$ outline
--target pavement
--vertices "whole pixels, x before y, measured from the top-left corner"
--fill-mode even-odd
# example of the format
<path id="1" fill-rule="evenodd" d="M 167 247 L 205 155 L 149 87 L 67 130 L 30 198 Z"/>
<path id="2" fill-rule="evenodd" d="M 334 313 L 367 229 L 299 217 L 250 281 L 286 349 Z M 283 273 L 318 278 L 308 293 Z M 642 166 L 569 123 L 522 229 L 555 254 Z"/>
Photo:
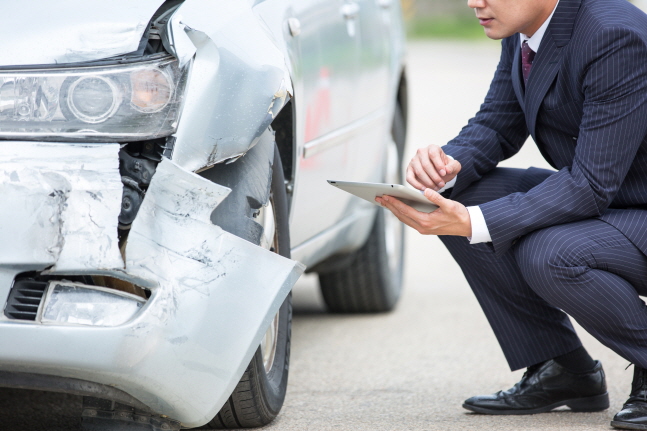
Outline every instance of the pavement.
<path id="1" fill-rule="evenodd" d="M 628 363 L 600 344 L 580 328 L 580 334 L 586 347 L 595 358 L 602 360 L 608 377 L 611 409 L 600 413 L 575 413 L 563 411 L 530 416 L 503 417 L 472 414 L 461 408 L 463 400 L 475 394 L 491 393 L 508 388 L 521 378 L 522 371 L 511 373 L 492 333 L 460 270 L 436 237 L 423 237 L 408 229 L 404 294 L 397 309 L 389 314 L 353 316 L 331 315 L 325 312 L 315 276 L 305 276 L 294 289 L 294 325 L 289 388 L 284 408 L 275 422 L 263 429 L 274 431 L 443 430 L 499 430 L 610 430 L 609 422 L 628 395 L 633 369 L 624 370 Z M 409 45 L 408 71 L 410 82 L 411 120 L 406 160 L 418 147 L 433 143 L 443 144 L 451 139 L 477 110 L 484 97 L 496 66 L 499 50 L 498 43 L 485 40 L 481 42 L 414 42 Z M 72 431 L 78 429 L 81 398 L 67 395 L 0 389 L 0 431 Z M 533 143 L 529 142 L 517 156 L 504 163 L 508 166 L 526 167 L 532 165 L 547 168 Z"/>

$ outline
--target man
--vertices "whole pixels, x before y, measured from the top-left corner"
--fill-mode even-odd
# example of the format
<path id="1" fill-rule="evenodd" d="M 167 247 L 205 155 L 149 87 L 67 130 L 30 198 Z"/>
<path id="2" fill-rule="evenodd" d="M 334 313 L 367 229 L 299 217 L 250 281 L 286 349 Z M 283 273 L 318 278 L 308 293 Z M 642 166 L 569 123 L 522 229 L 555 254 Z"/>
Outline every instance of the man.
<path id="1" fill-rule="evenodd" d="M 464 408 L 484 414 L 533 414 L 565 405 L 576 411 L 596 411 L 609 408 L 603 366 L 588 355 L 567 318 L 566 312 L 601 342 L 635 365 L 631 396 L 611 424 L 618 428 L 647 429 L 647 308 L 638 295 L 647 295 L 647 48 L 647 16 L 625 0 L 467 0 L 488 37 L 502 40 L 502 56 L 484 104 L 457 137 L 441 148 L 433 145 L 419 150 L 407 169 L 407 180 L 440 208 L 431 214 L 420 213 L 389 196 L 377 199 L 401 220 L 421 233 L 439 235 L 462 269 L 490 323 L 512 370 L 528 368 L 521 381 L 509 390 L 465 400 Z M 515 154 L 530 134 L 544 156 L 557 172 L 532 168 L 526 170 L 497 168 L 497 163 Z M 475 67 L 466 58 L 465 67 Z"/>

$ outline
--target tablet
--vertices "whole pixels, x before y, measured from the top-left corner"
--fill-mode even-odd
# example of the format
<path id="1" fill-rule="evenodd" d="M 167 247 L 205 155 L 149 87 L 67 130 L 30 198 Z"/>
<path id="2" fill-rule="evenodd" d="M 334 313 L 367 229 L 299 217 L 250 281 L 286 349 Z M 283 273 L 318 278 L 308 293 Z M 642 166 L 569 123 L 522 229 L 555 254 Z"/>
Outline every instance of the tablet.
<path id="1" fill-rule="evenodd" d="M 328 183 L 374 204 L 379 205 L 374 198 L 386 195 L 396 197 L 404 203 L 419 211 L 428 213 L 433 211 L 439 207 L 434 205 L 424 196 L 423 192 L 397 184 L 368 183 L 362 182 L 358 182 L 338 181 L 328 180 Z"/>

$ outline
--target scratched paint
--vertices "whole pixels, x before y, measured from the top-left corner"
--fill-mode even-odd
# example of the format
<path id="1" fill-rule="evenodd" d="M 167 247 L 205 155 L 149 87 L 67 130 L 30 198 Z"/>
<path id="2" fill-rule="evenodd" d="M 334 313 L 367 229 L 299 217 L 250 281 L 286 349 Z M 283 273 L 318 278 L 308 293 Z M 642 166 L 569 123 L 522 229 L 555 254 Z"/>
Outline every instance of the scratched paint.
<path id="1" fill-rule="evenodd" d="M 119 144 L 81 145 L 0 141 L 0 193 L 7 204 L 0 206 L 0 236 L 4 244 L 11 244 L 16 246 L 0 248 L 0 262 L 56 264 L 56 269 L 75 268 L 124 268 L 117 242 L 117 218 L 120 212 L 122 185 L 118 167 Z"/>

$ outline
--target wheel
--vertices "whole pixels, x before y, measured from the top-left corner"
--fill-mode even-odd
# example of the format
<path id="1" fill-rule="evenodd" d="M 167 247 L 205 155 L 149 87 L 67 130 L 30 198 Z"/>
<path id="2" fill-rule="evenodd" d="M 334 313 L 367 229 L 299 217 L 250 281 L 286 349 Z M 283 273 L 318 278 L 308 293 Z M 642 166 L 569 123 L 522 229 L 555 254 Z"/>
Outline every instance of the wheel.
<path id="1" fill-rule="evenodd" d="M 319 272 L 320 286 L 324 301 L 330 311 L 344 313 L 383 312 L 393 310 L 401 294 L 404 258 L 404 226 L 390 211 L 379 209 L 370 234 L 366 242 L 361 248 L 350 255 L 348 259 L 344 259 L 345 265 L 326 272 Z M 404 121 L 400 107 L 396 105 L 392 131 L 393 139 L 387 147 L 386 182 L 400 184 L 403 178 L 401 164 L 406 132 Z"/>
<path id="2" fill-rule="evenodd" d="M 205 428 L 228 429 L 260 427 L 270 423 L 278 414 L 282 407 L 287 389 L 290 348 L 292 310 L 291 293 L 286 299 L 271 324 L 254 356 L 232 394 L 216 416 Z M 288 210 L 283 171 L 278 150 L 274 147 L 274 158 L 269 203 L 258 211 L 254 218 L 264 229 L 260 245 L 285 257 L 290 257 L 290 247 L 288 225 Z"/>

